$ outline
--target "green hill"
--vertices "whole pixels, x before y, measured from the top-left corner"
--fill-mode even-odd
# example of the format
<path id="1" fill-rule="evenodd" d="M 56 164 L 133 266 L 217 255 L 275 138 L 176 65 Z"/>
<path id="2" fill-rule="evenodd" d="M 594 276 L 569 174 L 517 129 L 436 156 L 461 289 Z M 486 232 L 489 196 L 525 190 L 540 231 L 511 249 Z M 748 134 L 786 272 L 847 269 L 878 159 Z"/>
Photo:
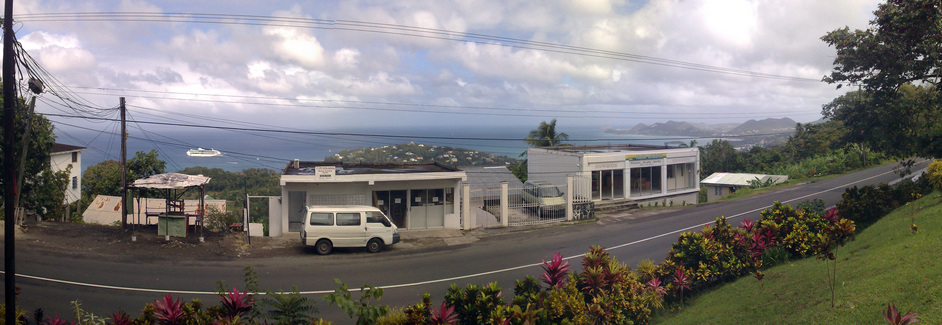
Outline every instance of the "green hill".
<path id="1" fill-rule="evenodd" d="M 896 210 L 859 234 L 855 240 L 837 250 L 837 287 L 834 308 L 831 303 L 831 293 L 827 286 L 825 262 L 811 258 L 789 262 L 767 269 L 763 280 L 747 277 L 722 286 L 695 298 L 680 311 L 655 319 L 654 324 L 887 324 L 881 313 L 892 302 L 903 313 L 912 308 L 923 324 L 942 324 L 942 246 L 942 195 L 937 191 Z M 909 227 L 914 223 L 919 229 L 915 232 Z"/>
<path id="2" fill-rule="evenodd" d="M 468 149 L 445 146 L 426 145 L 412 142 L 412 143 L 400 144 L 380 147 L 364 148 L 345 150 L 333 155 L 325 157 L 325 161 L 333 162 L 362 163 L 398 163 L 435 162 L 446 165 L 455 166 L 489 166 L 504 165 L 511 162 L 516 162 L 515 159 L 504 156 L 497 156 L 489 153 Z"/>

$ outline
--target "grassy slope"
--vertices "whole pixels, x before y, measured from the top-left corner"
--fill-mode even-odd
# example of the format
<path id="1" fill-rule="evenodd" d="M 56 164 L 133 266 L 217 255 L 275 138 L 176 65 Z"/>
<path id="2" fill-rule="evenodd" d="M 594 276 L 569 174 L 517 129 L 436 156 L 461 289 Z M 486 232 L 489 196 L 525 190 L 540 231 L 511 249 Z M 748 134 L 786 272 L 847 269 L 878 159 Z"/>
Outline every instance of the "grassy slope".
<path id="1" fill-rule="evenodd" d="M 826 283 L 825 262 L 812 258 L 790 262 L 765 270 L 765 279 L 759 281 L 752 277 L 743 278 L 698 296 L 680 312 L 654 319 L 657 324 L 886 324 L 881 313 L 892 302 L 904 313 L 912 307 L 923 324 L 942 324 L 942 198 L 938 191 L 895 211 L 859 234 L 856 239 L 836 251 L 838 266 L 836 307 L 831 307 L 831 294 Z M 909 228 L 914 221 L 919 231 L 914 234 Z"/>

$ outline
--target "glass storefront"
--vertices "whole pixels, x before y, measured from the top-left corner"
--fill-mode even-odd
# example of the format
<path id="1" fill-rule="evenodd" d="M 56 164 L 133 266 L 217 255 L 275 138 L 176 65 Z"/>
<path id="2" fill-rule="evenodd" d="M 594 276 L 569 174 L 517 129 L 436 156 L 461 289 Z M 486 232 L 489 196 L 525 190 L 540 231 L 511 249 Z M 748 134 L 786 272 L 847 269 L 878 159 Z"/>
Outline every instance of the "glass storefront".
<path id="1" fill-rule="evenodd" d="M 631 168 L 631 180 L 630 178 L 631 190 L 630 195 L 633 197 L 660 194 L 662 186 L 661 173 L 661 166 L 653 166 L 649 167 Z"/>

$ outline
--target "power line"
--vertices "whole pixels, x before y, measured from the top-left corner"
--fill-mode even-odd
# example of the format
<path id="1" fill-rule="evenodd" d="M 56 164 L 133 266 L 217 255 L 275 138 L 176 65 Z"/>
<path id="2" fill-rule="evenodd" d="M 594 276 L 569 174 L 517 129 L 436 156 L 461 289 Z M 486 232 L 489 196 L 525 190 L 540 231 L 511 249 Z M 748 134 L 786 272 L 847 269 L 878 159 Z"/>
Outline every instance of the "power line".
<path id="1" fill-rule="evenodd" d="M 526 139 L 520 138 L 462 137 L 430 136 L 408 135 L 380 134 L 337 132 L 303 131 L 291 130 L 265 129 L 256 129 L 240 127 L 234 127 L 180 123 L 161 122 L 151 121 L 137 121 L 137 123 L 144 124 L 195 128 L 263 132 L 289 134 L 322 135 L 349 136 L 387 138 L 420 139 L 459 140 L 484 141 L 523 141 Z M 570 139 L 569 142 L 597 142 L 601 141 L 605 142 L 622 141 L 667 141 L 690 138 L 682 138 L 673 137 L 671 138 L 616 138 L 594 139 Z M 722 136 L 722 138 L 743 138 L 769 136 L 792 134 L 792 132 L 780 132 L 772 133 Z M 113 121 L 116 119 L 90 117 L 59 114 L 46 114 L 44 115 L 71 118 L 93 119 Z"/>
<path id="2" fill-rule="evenodd" d="M 553 43 L 490 35 L 402 25 L 349 20 L 321 19 L 269 16 L 221 14 L 187 13 L 123 12 L 79 12 L 75 13 L 42 13 L 18 15 L 19 21 L 62 22 L 66 21 L 75 22 L 91 21 L 96 22 L 109 22 L 120 21 L 172 23 L 176 22 L 212 24 L 286 27 L 375 33 L 389 35 L 469 42 L 486 45 L 492 45 L 557 53 L 616 60 L 722 74 L 788 81 L 821 82 L 821 79 L 790 76 L 723 67 L 635 54 Z"/>

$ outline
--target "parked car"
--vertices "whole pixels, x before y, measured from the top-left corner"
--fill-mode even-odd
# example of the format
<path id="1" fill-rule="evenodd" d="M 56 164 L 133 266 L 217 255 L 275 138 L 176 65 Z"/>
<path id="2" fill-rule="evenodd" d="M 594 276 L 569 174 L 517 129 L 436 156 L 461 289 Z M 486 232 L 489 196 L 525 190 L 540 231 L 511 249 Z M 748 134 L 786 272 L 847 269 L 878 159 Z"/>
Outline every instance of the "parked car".
<path id="1" fill-rule="evenodd" d="M 545 181 L 533 180 L 524 182 L 524 189 L 522 192 L 522 197 L 525 202 L 531 204 L 533 209 L 535 209 L 540 217 L 544 217 L 548 216 L 559 217 L 565 213 L 566 203 L 563 192 L 559 190 L 557 186 Z"/>
<path id="2" fill-rule="evenodd" d="M 317 253 L 323 255 L 330 254 L 334 247 L 364 247 L 369 253 L 376 253 L 380 251 L 386 246 L 398 243 L 400 238 L 397 228 L 378 208 L 370 206 L 307 206 L 301 233 L 301 240 L 304 245 L 314 246 Z"/>

